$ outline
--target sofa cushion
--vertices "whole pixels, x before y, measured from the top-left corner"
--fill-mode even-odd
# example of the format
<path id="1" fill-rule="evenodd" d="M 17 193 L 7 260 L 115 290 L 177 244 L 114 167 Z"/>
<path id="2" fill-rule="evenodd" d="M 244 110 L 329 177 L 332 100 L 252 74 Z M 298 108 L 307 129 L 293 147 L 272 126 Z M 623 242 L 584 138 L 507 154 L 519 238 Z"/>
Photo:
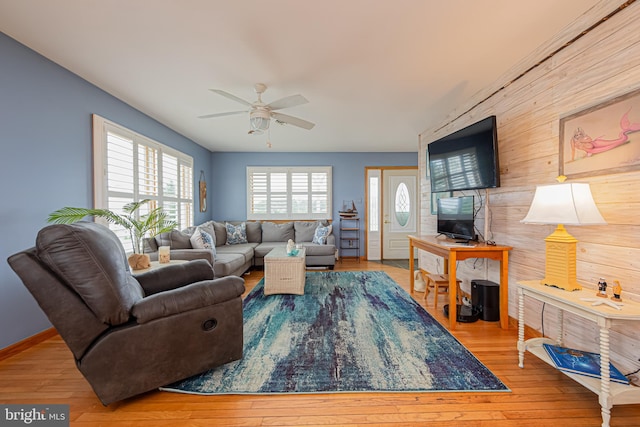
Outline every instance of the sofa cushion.
<path id="1" fill-rule="evenodd" d="M 105 226 L 91 222 L 80 222 L 73 224 L 58 224 L 45 227 L 37 234 L 36 245 L 38 257 L 52 270 L 62 278 L 82 299 L 99 320 L 107 324 L 118 325 L 129 321 L 131 307 L 144 296 L 143 288 L 130 273 L 125 251 L 117 236 Z"/>
<path id="2" fill-rule="evenodd" d="M 314 256 L 320 256 L 335 255 L 335 246 L 326 244 L 318 244 L 307 242 L 302 244 L 305 249 L 305 254 L 307 257 Z"/>
<path id="3" fill-rule="evenodd" d="M 158 246 L 155 237 L 150 237 L 152 238 L 143 238 L 143 253 L 147 253 L 146 254 L 159 251 L 158 250 Z"/>
<path id="4" fill-rule="evenodd" d="M 317 227 L 321 223 L 318 221 L 295 221 L 294 223 L 295 237 L 294 241 L 297 243 L 308 242 L 312 241 Z"/>
<path id="5" fill-rule="evenodd" d="M 224 277 L 230 275 L 245 264 L 245 261 L 243 256 L 239 254 L 225 253 L 218 253 L 215 261 L 214 268 L 214 272 L 216 277 Z"/>
<path id="6" fill-rule="evenodd" d="M 238 225 L 234 225 L 227 222 L 225 225 L 227 233 L 227 238 L 226 245 L 230 245 L 243 244 L 248 243 L 247 239 L 246 230 L 246 224 L 243 222 Z"/>
<path id="7" fill-rule="evenodd" d="M 193 249 L 208 249 L 212 251 L 215 257 L 216 249 L 214 239 L 211 234 L 203 229 L 202 227 L 198 226 L 195 230 L 191 236 L 190 241 Z"/>
<path id="8" fill-rule="evenodd" d="M 326 244 L 327 240 L 327 237 L 331 234 L 332 230 L 332 225 L 325 226 L 321 225 L 318 225 L 315 231 L 312 241 L 312 243 L 320 244 L 321 245 Z"/>
<path id="9" fill-rule="evenodd" d="M 251 261 L 254 255 L 254 249 L 260 244 L 254 243 L 244 243 L 246 244 L 227 245 L 220 247 L 216 248 L 217 253 L 216 258 L 216 263 L 218 260 L 218 256 L 224 254 L 230 254 L 241 255 L 246 263 L 247 261 Z"/>
<path id="10" fill-rule="evenodd" d="M 247 221 L 246 224 L 246 229 L 247 239 L 249 243 L 262 243 L 262 230 L 261 223 L 256 221 Z"/>
<path id="11" fill-rule="evenodd" d="M 226 229 L 225 223 L 217 222 L 218 221 L 213 221 L 214 233 L 216 245 L 217 247 L 226 245 L 227 232 Z"/>
<path id="12" fill-rule="evenodd" d="M 287 242 L 290 238 L 292 241 L 295 237 L 295 234 L 293 222 L 290 222 L 278 224 L 270 222 L 262 222 L 262 242 Z"/>
<path id="13" fill-rule="evenodd" d="M 172 231 L 160 234 L 155 237 L 156 242 L 158 247 L 161 246 L 168 246 L 172 249 L 188 249 L 192 248 L 190 240 L 190 235 L 186 233 L 182 232 L 178 230 L 172 230 Z"/>
<path id="14" fill-rule="evenodd" d="M 286 247 L 286 242 L 263 242 L 255 248 L 255 257 L 258 258 L 264 258 L 264 256 L 270 252 L 270 251 L 276 247 Z"/>

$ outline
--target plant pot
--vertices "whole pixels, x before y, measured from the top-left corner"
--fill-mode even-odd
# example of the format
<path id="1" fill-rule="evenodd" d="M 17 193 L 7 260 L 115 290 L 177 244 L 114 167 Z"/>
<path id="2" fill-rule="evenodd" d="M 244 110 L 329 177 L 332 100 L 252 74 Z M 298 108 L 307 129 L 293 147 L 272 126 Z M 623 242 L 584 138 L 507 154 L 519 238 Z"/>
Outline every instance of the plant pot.
<path id="1" fill-rule="evenodd" d="M 137 254 L 133 253 L 128 258 L 128 263 L 132 270 L 138 270 L 145 269 L 150 267 L 150 256 L 147 254 Z"/>

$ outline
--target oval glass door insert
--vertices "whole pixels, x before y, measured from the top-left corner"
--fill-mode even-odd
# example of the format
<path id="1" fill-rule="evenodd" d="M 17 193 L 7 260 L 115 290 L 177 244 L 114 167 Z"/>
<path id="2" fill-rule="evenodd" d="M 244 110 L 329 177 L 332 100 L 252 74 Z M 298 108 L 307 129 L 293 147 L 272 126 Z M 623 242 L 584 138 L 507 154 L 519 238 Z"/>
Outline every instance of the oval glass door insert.
<path id="1" fill-rule="evenodd" d="M 395 216 L 397 221 L 400 226 L 405 227 L 408 223 L 410 212 L 410 198 L 408 189 L 405 183 L 400 183 L 396 189 L 395 202 Z"/>

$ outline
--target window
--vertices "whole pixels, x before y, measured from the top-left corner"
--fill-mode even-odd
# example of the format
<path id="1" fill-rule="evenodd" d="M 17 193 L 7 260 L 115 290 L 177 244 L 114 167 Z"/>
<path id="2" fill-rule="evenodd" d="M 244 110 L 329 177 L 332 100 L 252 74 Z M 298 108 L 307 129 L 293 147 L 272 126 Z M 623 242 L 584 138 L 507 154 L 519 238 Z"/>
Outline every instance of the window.
<path id="1" fill-rule="evenodd" d="M 94 114 L 93 119 L 94 180 L 94 203 L 96 208 L 105 208 L 121 213 L 124 205 L 131 202 L 147 199 L 152 199 L 148 206 L 140 209 L 141 215 L 156 207 L 162 207 L 171 219 L 177 222 L 181 229 L 193 225 L 194 216 L 193 187 L 193 159 L 189 156 L 104 119 Z M 130 238 L 127 233 L 117 227 L 109 225 L 120 238 L 126 248 L 130 247 Z"/>
<path id="2" fill-rule="evenodd" d="M 331 167 L 247 167 L 247 219 L 254 220 L 301 219 L 330 219 L 332 210 L 331 181 Z"/>
<path id="3" fill-rule="evenodd" d="M 380 191 L 378 187 L 379 183 L 379 176 L 369 176 L 369 216 L 368 214 L 369 221 L 369 231 L 374 232 L 379 231 L 379 195 Z"/>

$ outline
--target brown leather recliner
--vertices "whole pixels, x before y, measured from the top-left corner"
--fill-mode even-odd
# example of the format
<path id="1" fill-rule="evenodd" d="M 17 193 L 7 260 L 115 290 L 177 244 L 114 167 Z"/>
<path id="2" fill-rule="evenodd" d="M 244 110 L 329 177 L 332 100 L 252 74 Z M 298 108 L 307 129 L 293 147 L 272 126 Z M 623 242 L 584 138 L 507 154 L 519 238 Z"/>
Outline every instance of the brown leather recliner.
<path id="1" fill-rule="evenodd" d="M 243 346 L 242 294 L 244 290 L 244 279 L 234 276 L 214 279 L 212 266 L 205 259 L 172 265 L 135 276 L 130 273 L 124 249 L 116 235 L 106 227 L 92 222 L 81 222 L 76 224 L 47 226 L 38 233 L 35 247 L 13 255 L 7 261 L 20 277 L 73 353 L 77 366 L 104 405 L 160 387 L 241 358 Z"/>

